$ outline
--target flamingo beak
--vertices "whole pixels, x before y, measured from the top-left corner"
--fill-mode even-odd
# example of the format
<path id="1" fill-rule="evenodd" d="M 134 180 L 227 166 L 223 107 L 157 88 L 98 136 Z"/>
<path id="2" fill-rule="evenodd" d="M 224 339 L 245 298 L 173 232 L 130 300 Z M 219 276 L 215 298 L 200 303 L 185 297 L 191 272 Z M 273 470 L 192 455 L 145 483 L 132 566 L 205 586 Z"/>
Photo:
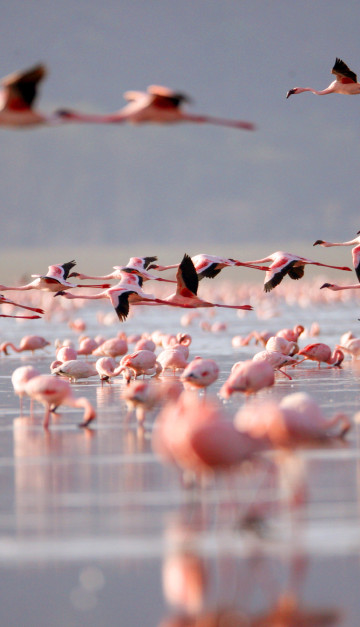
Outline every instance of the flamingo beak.
<path id="1" fill-rule="evenodd" d="M 321 289 L 330 287 L 330 284 L 329 283 L 325 283 L 319 288 Z"/>
<path id="2" fill-rule="evenodd" d="M 292 95 L 296 93 L 296 92 L 295 88 L 291 89 L 287 92 L 286 98 L 289 98 L 291 94 Z"/>
<path id="3" fill-rule="evenodd" d="M 313 245 L 313 246 L 320 245 L 323 243 L 323 240 L 316 240 Z"/>

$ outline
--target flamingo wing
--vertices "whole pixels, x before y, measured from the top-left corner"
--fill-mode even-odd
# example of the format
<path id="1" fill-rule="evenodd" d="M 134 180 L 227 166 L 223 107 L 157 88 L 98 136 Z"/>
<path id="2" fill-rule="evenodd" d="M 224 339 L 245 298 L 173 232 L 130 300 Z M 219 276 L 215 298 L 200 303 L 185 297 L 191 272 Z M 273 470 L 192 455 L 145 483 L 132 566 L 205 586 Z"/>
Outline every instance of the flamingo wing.
<path id="1" fill-rule="evenodd" d="M 176 274 L 177 288 L 176 293 L 185 296 L 191 297 L 197 294 L 199 280 L 196 271 L 195 267 L 189 255 L 185 254 L 180 264 Z"/>
<path id="2" fill-rule="evenodd" d="M 16 72 L 2 79 L 1 83 L 4 89 L 4 107 L 15 110 L 22 109 L 31 108 L 37 94 L 37 85 L 46 76 L 46 69 L 44 65 L 39 64 L 25 71 Z"/>
<path id="3" fill-rule="evenodd" d="M 115 309 L 116 313 L 118 317 L 121 322 L 125 321 L 129 313 L 130 307 L 129 302 L 129 298 L 131 294 L 136 294 L 136 291 L 127 290 L 129 291 L 125 291 L 114 293 L 110 293 L 110 299 Z"/>
<path id="4" fill-rule="evenodd" d="M 336 58 L 335 64 L 332 69 L 332 74 L 336 75 L 342 83 L 357 82 L 357 75 L 352 71 L 350 69 L 340 58 Z"/>
<path id="5" fill-rule="evenodd" d="M 164 86 L 151 85 L 147 88 L 147 92 L 152 96 L 152 104 L 157 107 L 162 108 L 177 108 L 184 102 L 191 102 L 191 99 L 185 94 L 181 92 L 176 92 Z"/>
<path id="6" fill-rule="evenodd" d="M 285 260 L 281 260 L 281 262 L 277 262 L 271 265 L 265 275 L 264 291 L 268 292 L 275 288 L 276 286 L 280 284 L 284 277 L 291 271 L 295 274 L 294 264 L 298 261 L 296 260 L 290 260 L 292 261 Z M 298 278 L 302 278 L 299 276 L 295 277 Z M 300 269 L 299 266 L 296 271 Z M 294 275 L 292 278 L 295 278 Z"/>
<path id="7" fill-rule="evenodd" d="M 74 260 L 65 263 L 60 266 L 63 270 L 63 279 L 66 280 L 68 278 L 70 270 L 76 265 L 76 261 Z"/>

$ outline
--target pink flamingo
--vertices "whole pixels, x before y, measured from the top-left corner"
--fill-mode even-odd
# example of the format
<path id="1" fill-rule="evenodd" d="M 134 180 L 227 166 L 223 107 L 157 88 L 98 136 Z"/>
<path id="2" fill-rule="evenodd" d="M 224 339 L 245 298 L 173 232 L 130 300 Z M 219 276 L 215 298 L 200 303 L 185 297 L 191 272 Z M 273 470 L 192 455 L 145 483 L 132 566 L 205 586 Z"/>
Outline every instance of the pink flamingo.
<path id="1" fill-rule="evenodd" d="M 324 343 L 314 343 L 306 346 L 298 352 L 298 356 L 302 356 L 305 358 L 303 360 L 296 362 L 299 364 L 306 360 L 318 361 L 318 368 L 320 368 L 321 362 L 328 364 L 333 367 L 341 368 L 341 364 L 344 359 L 344 354 L 341 349 L 335 348 L 333 352 L 332 352 L 330 347 Z"/>
<path id="2" fill-rule="evenodd" d="M 160 352 L 156 359 L 161 366 L 163 371 L 168 369 L 172 370 L 174 375 L 175 375 L 176 370 L 182 370 L 186 368 L 188 364 L 187 356 L 183 349 L 179 346 L 167 348 Z"/>
<path id="3" fill-rule="evenodd" d="M 121 359 L 118 371 L 119 374 L 128 368 L 132 372 L 135 378 L 142 375 L 151 375 L 155 374 L 161 370 L 157 364 L 157 358 L 154 352 L 144 349 L 125 356 Z"/>
<path id="4" fill-rule="evenodd" d="M 260 361 L 246 360 L 248 361 L 238 362 L 233 366 L 232 371 L 220 390 L 220 396 L 226 399 L 230 398 L 233 393 L 238 392 L 242 392 L 248 395 L 253 394 L 264 388 L 270 387 L 275 383 L 274 369 L 270 363 L 265 360 Z"/>
<path id="5" fill-rule="evenodd" d="M 292 378 L 289 374 L 281 369 L 289 365 L 294 366 L 299 362 L 294 358 L 288 355 L 286 355 L 278 351 L 273 351 L 264 350 L 257 353 L 253 356 L 253 361 L 266 361 L 276 370 L 280 372 L 286 377 L 291 380 Z"/>
<path id="6" fill-rule="evenodd" d="M 335 348 L 338 349 L 342 350 L 343 352 L 351 355 L 353 361 L 359 358 L 360 356 L 360 339 L 354 338 L 347 341 L 346 346 L 339 344 L 341 345 L 336 345 Z"/>
<path id="7" fill-rule="evenodd" d="M 357 77 L 355 73 L 351 71 L 349 67 L 339 58 L 336 58 L 335 63 L 332 69 L 331 73 L 335 75 L 336 79 L 326 88 L 320 91 L 314 89 L 309 87 L 304 88 L 298 87 L 291 89 L 287 92 L 286 98 L 294 94 L 298 94 L 304 92 L 309 91 L 317 95 L 325 95 L 335 93 L 346 95 L 356 95 L 360 93 L 360 85 L 357 81 Z"/>
<path id="8" fill-rule="evenodd" d="M 264 291 L 268 292 L 280 284 L 284 277 L 287 275 L 292 279 L 296 280 L 301 279 L 304 275 L 304 269 L 305 265 L 309 264 L 347 271 L 351 271 L 350 267 L 342 267 L 329 265 L 314 261 L 288 253 L 282 251 L 278 251 L 262 259 L 249 262 L 251 264 L 256 264 L 268 262 L 272 262 L 268 268 L 265 276 L 264 287 Z"/>
<path id="9" fill-rule="evenodd" d="M 235 416 L 234 423 L 241 433 L 247 433 L 255 438 L 259 438 L 268 445 L 283 448 L 293 448 L 322 439 L 327 439 L 331 437 L 343 437 L 352 426 L 346 414 L 338 413 L 327 419 L 316 402 L 309 394 L 300 392 L 284 396 L 280 402 L 275 400 L 257 401 L 250 402 L 242 407 Z"/>
<path id="10" fill-rule="evenodd" d="M 213 255 L 201 254 L 197 254 L 191 258 L 197 272 L 199 281 L 205 278 L 214 278 L 220 273 L 223 268 L 233 266 L 239 266 L 248 267 L 261 270 L 267 270 L 267 268 L 239 261 L 235 259 L 218 257 Z M 151 264 L 148 269 L 155 269 L 159 271 L 163 271 L 168 269 L 177 268 L 180 264 L 176 264 L 164 266 L 155 264 Z"/>
<path id="11" fill-rule="evenodd" d="M 125 272 L 129 274 L 133 273 L 139 276 L 143 281 L 150 280 L 154 280 L 166 282 L 175 282 L 169 279 L 164 279 L 151 274 L 147 269 L 149 264 L 157 260 L 157 256 L 147 257 L 131 257 L 125 266 L 113 266 L 114 271 L 110 274 L 99 276 L 86 275 L 86 274 L 74 272 L 70 274 L 70 277 L 78 277 L 80 280 L 87 279 L 103 280 L 110 279 L 122 280 Z"/>
<path id="12" fill-rule="evenodd" d="M 183 384 L 179 381 L 164 381 L 154 383 L 153 380 L 135 380 L 130 382 L 122 391 L 122 396 L 129 410 L 126 418 L 128 421 L 135 410 L 136 419 L 140 424 L 144 423 L 147 413 L 157 406 L 161 406 L 171 401 L 175 401 L 179 396 L 183 390 Z"/>
<path id="13" fill-rule="evenodd" d="M 111 378 L 115 377 L 118 373 L 117 371 L 118 365 L 114 358 L 109 356 L 99 357 L 95 364 L 96 371 L 98 372 L 101 382 L 102 387 L 104 382 L 111 384 Z"/>
<path id="14" fill-rule="evenodd" d="M 248 305 L 230 305 L 213 303 L 203 300 L 197 296 L 199 280 L 194 265 L 190 257 L 186 254 L 185 254 L 178 268 L 176 276 L 177 284 L 177 288 L 175 293 L 165 298 L 165 302 L 172 305 L 187 308 L 210 307 L 221 307 L 245 310 L 253 310 L 252 306 Z"/>
<path id="15" fill-rule="evenodd" d="M 61 363 L 72 360 L 76 360 L 78 355 L 78 353 L 75 348 L 74 348 L 70 346 L 64 346 L 60 348 L 59 348 L 56 353 L 56 359 Z"/>
<path id="16" fill-rule="evenodd" d="M 280 337 L 284 338 L 290 342 L 293 342 L 297 343 L 297 341 L 300 336 L 304 331 L 305 330 L 303 326 L 301 325 L 295 325 L 292 329 L 286 328 L 279 330 L 276 334 L 277 337 Z"/>
<path id="17" fill-rule="evenodd" d="M 216 361 L 212 359 L 206 359 L 199 357 L 197 357 L 189 363 L 185 368 L 181 376 L 181 380 L 192 387 L 203 389 L 206 388 L 215 382 L 219 376 L 219 367 Z"/>
<path id="18" fill-rule="evenodd" d="M 106 340 L 98 346 L 93 350 L 92 354 L 96 356 L 107 356 L 115 358 L 126 354 L 128 350 L 128 344 L 127 340 L 122 337 L 114 337 Z"/>
<path id="19" fill-rule="evenodd" d="M 32 107 L 35 101 L 37 94 L 37 88 L 39 83 L 46 76 L 46 69 L 44 65 L 40 64 L 26 70 L 13 73 L 5 77 L 1 80 L 2 94 L 1 92 L 2 102 L 0 113 L 0 126 L 23 127 L 46 124 L 55 120 L 51 117 L 35 111 Z"/>
<path id="20" fill-rule="evenodd" d="M 320 245 L 324 247 L 345 246 L 354 246 L 352 250 L 352 255 L 353 265 L 358 279 L 360 282 L 360 236 L 346 242 L 337 242 L 335 243 L 322 240 L 316 240 L 313 246 Z M 360 231 L 358 231 L 356 235 L 360 235 Z"/>
<path id="21" fill-rule="evenodd" d="M 199 123 L 207 123 L 245 130 L 255 130 L 254 123 L 220 118 L 207 115 L 190 114 L 181 110 L 181 105 L 185 102 L 190 102 L 190 98 L 183 93 L 176 92 L 166 87 L 152 85 L 147 88 L 147 92 L 131 91 L 125 92 L 124 97 L 129 103 L 117 112 L 105 115 L 91 115 L 69 110 L 63 110 L 55 112 L 61 117 L 68 121 L 96 123 L 116 123 L 129 122 L 134 124 L 149 123 L 155 123 L 166 124 L 182 122 Z"/>
<path id="22" fill-rule="evenodd" d="M 59 264 L 52 265 L 48 267 L 48 271 L 46 275 L 30 275 L 35 278 L 34 281 L 22 286 L 5 286 L 1 285 L 0 288 L 3 291 L 23 291 L 35 289 L 50 292 L 56 292 L 60 289 L 65 290 L 78 287 L 101 288 L 109 287 L 109 284 L 93 285 L 76 285 L 71 283 L 66 280 L 72 267 L 73 267 L 77 264 L 74 260 L 61 265 Z"/>
<path id="23" fill-rule="evenodd" d="M 0 304 L 7 304 L 15 307 L 19 307 L 27 310 L 36 312 L 42 314 L 44 313 L 44 310 L 39 308 L 35 308 L 17 303 L 7 298 L 0 294 Z M 0 317 L 4 317 L 32 319 L 37 319 L 41 317 L 42 316 L 36 315 L 28 316 L 18 315 L 4 314 L 0 314 Z"/>
<path id="24" fill-rule="evenodd" d="M 289 341 L 285 338 L 280 336 L 273 336 L 268 339 L 265 346 L 265 350 L 270 351 L 275 351 L 283 353 L 285 355 L 294 355 L 298 351 L 298 347 L 295 341 Z"/>
<path id="25" fill-rule="evenodd" d="M 8 355 L 7 349 L 10 347 L 16 352 L 18 353 L 26 351 L 31 351 L 32 353 L 36 350 L 42 349 L 51 344 L 44 338 L 40 336 L 34 335 L 28 335 L 21 338 L 20 343 L 18 348 L 11 342 L 3 342 L 0 346 L 0 352 L 4 352 L 4 354 Z"/>
<path id="26" fill-rule="evenodd" d="M 68 378 L 71 382 L 75 382 L 81 379 L 90 378 L 88 377 L 96 376 L 98 373 L 94 365 L 87 362 L 88 361 L 75 359 L 60 363 L 54 362 L 51 366 L 51 373 L 57 375 L 61 377 Z"/>
<path id="27" fill-rule="evenodd" d="M 134 277 L 136 283 L 128 279 L 122 281 L 116 285 L 100 293 L 92 295 L 76 295 L 68 292 L 60 291 L 55 294 L 55 296 L 63 296 L 68 299 L 80 299 L 95 300 L 108 298 L 111 302 L 120 321 L 125 321 L 129 314 L 130 309 L 130 305 L 139 304 L 144 305 L 153 304 L 168 304 L 168 302 L 146 293 L 142 290 L 138 283 L 138 277 Z"/>
<path id="28" fill-rule="evenodd" d="M 263 443 L 246 433 L 240 433 L 230 421 L 226 420 L 222 408 L 213 400 L 200 398 L 192 393 L 184 391 L 175 402 L 167 403 L 157 416 L 153 433 L 153 448 L 156 454 L 166 463 L 174 464 L 184 471 L 190 471 L 198 477 L 221 470 L 228 471 L 262 451 L 266 448 Z"/>
<path id="29" fill-rule="evenodd" d="M 94 350 L 96 350 L 99 345 L 97 341 L 93 338 L 89 337 L 83 337 L 79 342 L 79 347 L 77 351 L 78 356 L 79 355 L 90 355 L 92 354 Z"/>
<path id="30" fill-rule="evenodd" d="M 25 386 L 28 381 L 32 378 L 40 374 L 37 368 L 31 365 L 21 366 L 14 370 L 11 376 L 11 380 L 15 394 L 19 395 L 20 403 L 20 413 L 22 413 L 23 403 L 23 397 L 25 393 Z"/>
<path id="31" fill-rule="evenodd" d="M 25 386 L 25 393 L 32 399 L 42 403 L 45 407 L 45 411 L 43 423 L 43 427 L 47 429 L 49 425 L 50 417 L 50 413 L 55 412 L 56 408 L 61 405 L 65 405 L 76 408 L 84 408 L 83 422 L 78 425 L 82 427 L 87 427 L 96 416 L 95 410 L 89 401 L 84 397 L 74 398 L 69 382 L 51 375 L 39 375 L 30 379 Z"/>

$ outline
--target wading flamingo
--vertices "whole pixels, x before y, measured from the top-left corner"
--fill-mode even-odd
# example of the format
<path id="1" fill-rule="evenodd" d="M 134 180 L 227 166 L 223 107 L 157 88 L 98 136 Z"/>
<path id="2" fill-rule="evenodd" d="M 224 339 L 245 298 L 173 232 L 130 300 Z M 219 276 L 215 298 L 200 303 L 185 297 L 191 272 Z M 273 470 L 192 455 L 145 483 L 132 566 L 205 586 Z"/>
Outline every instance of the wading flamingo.
<path id="1" fill-rule="evenodd" d="M 124 98 L 130 103 L 118 111 L 107 115 L 87 114 L 70 110 L 62 110 L 55 112 L 59 117 L 67 121 L 95 123 L 118 123 L 127 122 L 135 124 L 150 123 L 168 124 L 181 122 L 198 123 L 207 123 L 245 130 L 255 130 L 254 124 L 250 122 L 220 118 L 207 115 L 188 113 L 182 110 L 181 105 L 192 100 L 183 93 L 176 92 L 164 86 L 150 85 L 146 92 L 130 91 L 125 92 Z"/>
<path id="2" fill-rule="evenodd" d="M 20 414 L 22 413 L 23 405 L 23 397 L 25 393 L 25 386 L 28 381 L 32 378 L 39 375 L 40 373 L 38 369 L 31 365 L 21 366 L 14 370 L 11 376 L 11 380 L 15 394 L 19 395 L 20 403 Z"/>
<path id="3" fill-rule="evenodd" d="M 257 361 L 251 360 L 247 360 L 242 362 L 238 362 L 234 365 L 228 378 L 221 388 L 219 393 L 221 397 L 226 399 L 230 398 L 233 393 L 241 392 L 247 395 L 253 394 L 264 388 L 271 387 L 275 381 L 273 366 L 267 360 L 261 360 Z"/>
<path id="4" fill-rule="evenodd" d="M 297 364 L 301 363 L 306 360 L 318 361 L 318 368 L 320 368 L 321 362 L 329 365 L 329 367 L 341 367 L 341 364 L 344 359 L 344 354 L 341 350 L 337 348 L 332 352 L 330 347 L 324 343 L 314 343 L 306 346 L 297 353 L 305 358 L 297 362 Z"/>
<path id="5" fill-rule="evenodd" d="M 0 346 L 0 354 L 2 351 L 6 355 L 8 355 L 7 349 L 10 347 L 16 352 L 18 353 L 26 351 L 31 351 L 33 354 L 35 350 L 43 349 L 51 343 L 44 338 L 40 336 L 34 335 L 29 335 L 21 338 L 20 343 L 18 348 L 11 342 L 3 342 Z"/>
<path id="6" fill-rule="evenodd" d="M 314 89 L 309 87 L 304 88 L 298 87 L 291 89 L 287 92 L 286 98 L 294 94 L 297 94 L 308 91 L 318 95 L 325 95 L 335 93 L 346 95 L 356 95 L 360 93 L 360 85 L 357 81 L 357 76 L 340 58 L 336 58 L 335 63 L 332 69 L 331 73 L 335 75 L 336 79 L 326 88 L 320 91 Z"/>
<path id="7" fill-rule="evenodd" d="M 83 421 L 78 425 L 81 427 L 87 427 L 91 421 L 95 419 L 96 415 L 95 410 L 89 401 L 84 397 L 74 398 L 71 387 L 68 381 L 51 375 L 40 375 L 30 379 L 25 386 L 25 393 L 32 399 L 42 403 L 45 407 L 45 411 L 43 423 L 44 428 L 48 428 L 50 419 L 50 413 L 55 412 L 56 408 L 61 405 L 84 409 Z"/>
<path id="8" fill-rule="evenodd" d="M 64 290 L 81 287 L 96 288 L 104 288 L 109 287 L 109 284 L 93 285 L 76 285 L 67 281 L 71 268 L 75 266 L 77 262 L 73 261 L 62 264 L 55 264 L 48 267 L 48 271 L 46 275 L 31 275 L 35 280 L 23 286 L 5 286 L 1 285 L 0 288 L 3 291 L 23 291 L 35 289 L 50 292 L 57 292 L 59 289 Z"/>
<path id="9" fill-rule="evenodd" d="M 286 377 L 291 380 L 292 378 L 289 374 L 281 369 L 287 366 L 295 366 L 298 362 L 296 359 L 288 355 L 286 355 L 278 351 L 273 351 L 264 350 L 257 353 L 253 356 L 253 361 L 266 361 L 276 370 L 280 372 Z"/>
<path id="10" fill-rule="evenodd" d="M 84 360 L 75 359 L 64 362 L 58 365 L 54 365 L 59 362 L 54 362 L 51 367 L 51 373 L 61 377 L 68 378 L 71 382 L 75 382 L 81 379 L 87 378 L 98 375 L 98 372 L 93 364 L 91 364 Z"/>
<path id="11" fill-rule="evenodd" d="M 352 255 L 353 265 L 358 279 L 360 282 L 360 236 L 350 240 L 351 241 L 334 243 L 321 240 L 316 240 L 312 246 L 320 245 L 324 247 L 345 246 L 354 246 L 352 250 Z M 360 231 L 356 232 L 359 236 Z"/>
<path id="12" fill-rule="evenodd" d="M 35 308 L 17 303 L 5 297 L 1 294 L 0 295 L 0 305 L 3 304 L 7 304 L 15 307 L 19 307 L 27 310 L 36 312 L 42 314 L 44 314 L 44 310 L 39 308 Z M 37 319 L 41 317 L 42 316 L 36 315 L 26 316 L 22 315 L 2 314 L 0 314 L 0 317 L 22 318 L 29 319 Z"/>
<path id="13" fill-rule="evenodd" d="M 200 389 L 205 389 L 218 379 L 220 370 L 216 361 L 208 358 L 195 357 L 186 367 L 181 375 L 181 379 L 184 383 L 189 385 L 190 387 L 194 387 Z"/>
<path id="14" fill-rule="evenodd" d="M 296 280 L 301 279 L 304 275 L 304 268 L 307 264 L 347 271 L 351 271 L 350 267 L 342 267 L 325 264 L 307 259 L 293 254 L 281 251 L 277 251 L 262 259 L 249 262 L 251 264 L 256 264 L 268 262 L 272 262 L 270 266 L 267 269 L 264 284 L 264 291 L 268 292 L 280 284 L 284 277 L 287 275 L 292 279 Z"/>

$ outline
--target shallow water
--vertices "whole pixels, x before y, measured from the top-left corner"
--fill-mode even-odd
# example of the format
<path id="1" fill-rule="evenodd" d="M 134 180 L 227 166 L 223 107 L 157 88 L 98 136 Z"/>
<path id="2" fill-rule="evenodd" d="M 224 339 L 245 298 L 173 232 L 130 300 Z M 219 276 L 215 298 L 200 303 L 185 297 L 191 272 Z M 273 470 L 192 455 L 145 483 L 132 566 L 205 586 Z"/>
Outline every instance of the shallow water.
<path id="1" fill-rule="evenodd" d="M 228 477 L 219 477 L 200 488 L 185 487 L 175 468 L 164 466 L 153 454 L 150 440 L 156 410 L 148 416 L 144 429 L 124 420 L 126 410 L 121 397 L 123 382 L 117 379 L 112 386 L 102 387 L 95 378 L 73 385 L 76 395 L 85 395 L 97 407 L 98 417 L 91 429 L 80 430 L 77 425 L 81 418 L 79 412 L 66 407 L 54 420 L 49 431 L 44 433 L 40 406 L 30 419 L 28 400 L 21 418 L 18 398 L 14 396 L 10 380 L 11 372 L 20 365 L 31 362 L 46 374 L 55 354 L 52 346 L 33 355 L 12 354 L 0 357 L 0 483 L 2 496 L 0 504 L 0 607 L 1 625 L 69 627 L 121 626 L 194 627 L 265 625 L 339 625 L 353 627 L 358 626 L 360 526 L 359 515 L 359 432 L 355 422 L 345 441 L 328 447 L 317 447 L 297 452 L 297 466 L 288 467 L 305 473 L 307 480 L 307 501 L 295 509 L 289 506 L 286 488 L 262 469 L 246 468 Z M 300 346 L 319 340 L 334 346 L 346 330 L 357 334 L 359 324 L 355 304 L 317 307 L 280 306 L 277 317 L 259 321 L 253 312 L 239 318 L 233 310 L 217 312 L 215 319 L 203 314 L 203 319 L 227 321 L 227 330 L 215 334 L 201 330 L 197 320 L 187 330 L 192 336 L 191 355 L 211 356 L 219 362 L 222 375 L 210 391 L 216 395 L 235 361 L 251 357 L 259 348 L 252 344 L 239 350 L 231 347 L 231 338 L 236 334 L 246 335 L 252 328 L 274 330 L 300 323 L 309 328 L 313 321 L 319 322 L 321 332 L 317 338 L 300 337 Z M 292 371 L 292 382 L 277 374 L 276 385 L 259 396 L 281 396 L 298 391 L 309 391 L 329 416 L 340 409 L 352 417 L 360 408 L 360 367 L 347 359 L 342 369 L 317 368 L 309 362 Z M 182 330 L 179 311 L 154 308 L 138 309 L 126 324 L 100 328 L 94 308 L 87 307 L 77 313 L 87 321 L 87 334 L 113 336 L 121 327 L 128 333 L 159 330 L 175 333 Z M 1 321 L 1 338 L 18 342 L 22 336 L 33 332 L 51 340 L 78 336 L 59 320 L 16 323 L 13 319 Z M 287 600 L 287 622 L 279 623 L 257 620 Z M 180 599 L 181 577 L 194 578 L 193 596 Z M 237 395 L 223 405 L 230 420 L 245 400 Z M 179 577 L 175 590 L 169 586 L 170 571 Z M 295 622 L 295 612 L 302 613 L 303 623 Z"/>

